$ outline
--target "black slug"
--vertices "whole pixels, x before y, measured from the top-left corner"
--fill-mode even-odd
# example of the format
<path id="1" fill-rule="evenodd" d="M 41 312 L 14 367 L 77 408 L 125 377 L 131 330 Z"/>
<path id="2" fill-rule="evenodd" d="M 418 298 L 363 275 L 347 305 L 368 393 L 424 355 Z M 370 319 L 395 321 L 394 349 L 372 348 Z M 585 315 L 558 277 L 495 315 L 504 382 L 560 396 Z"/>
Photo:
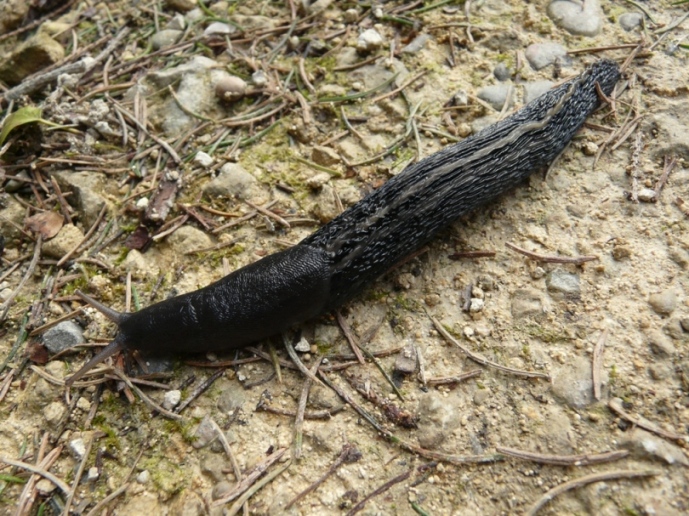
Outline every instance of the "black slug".
<path id="1" fill-rule="evenodd" d="M 377 190 L 290 249 L 266 257 L 234 272 L 205 288 L 158 303 L 135 313 L 119 313 L 80 293 L 81 297 L 118 324 L 118 331 L 114 340 L 67 381 L 68 386 L 95 365 L 119 350 L 128 349 L 161 352 L 199 352 L 240 347 L 270 336 L 337 307 L 357 294 L 376 278 L 431 239 L 438 231 L 459 217 L 492 200 L 524 179 L 533 171 L 555 159 L 600 102 L 595 83 L 608 96 L 621 76 L 618 64 L 601 59 L 579 76 L 546 93 L 511 116 L 454 145 L 447 147 L 408 167 Z"/>

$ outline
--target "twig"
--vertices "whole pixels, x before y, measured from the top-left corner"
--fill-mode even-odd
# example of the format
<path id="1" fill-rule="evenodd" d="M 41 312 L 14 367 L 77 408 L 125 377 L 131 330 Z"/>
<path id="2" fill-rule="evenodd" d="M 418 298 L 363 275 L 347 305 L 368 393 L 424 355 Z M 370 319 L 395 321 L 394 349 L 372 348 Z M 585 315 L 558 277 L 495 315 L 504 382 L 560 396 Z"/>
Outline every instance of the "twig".
<path id="1" fill-rule="evenodd" d="M 12 466 L 18 467 L 39 475 L 50 481 L 60 489 L 65 495 L 69 495 L 70 491 L 70 487 L 64 482 L 48 471 L 34 465 L 0 456 L 0 461 Z"/>
<path id="2" fill-rule="evenodd" d="M 349 343 L 352 350 L 356 358 L 361 365 L 365 364 L 365 360 L 362 354 L 360 349 L 356 338 L 353 334 L 351 328 L 341 314 L 339 310 L 336 310 L 336 319 L 346 338 Z"/>
<path id="3" fill-rule="evenodd" d="M 655 197 L 658 201 L 660 194 L 670 174 L 674 168 L 677 162 L 677 158 L 674 156 L 671 157 L 666 155 L 664 159 L 664 167 L 663 172 L 655 187 Z"/>
<path id="4" fill-rule="evenodd" d="M 285 510 L 287 510 L 310 493 L 314 491 L 330 477 L 342 464 L 355 462 L 361 459 L 362 455 L 354 445 L 348 443 L 344 445 L 340 454 L 326 473 L 313 483 L 306 489 L 293 498 L 285 507 Z"/>
<path id="5" fill-rule="evenodd" d="M 240 483 L 243 479 L 242 471 L 238 463 L 225 434 L 219 426 L 214 419 L 210 418 L 210 422 L 220 441 L 227 456 L 230 461 L 237 483 Z"/>
<path id="6" fill-rule="evenodd" d="M 175 406 L 174 412 L 178 414 L 188 406 L 212 385 L 217 379 L 225 374 L 225 367 L 216 372 L 194 389 L 194 391 L 181 403 L 176 407 Z"/>
<path id="7" fill-rule="evenodd" d="M 468 356 L 469 358 L 482 365 L 489 366 L 501 371 L 519 376 L 530 378 L 542 378 L 550 381 L 551 379 L 550 375 L 543 373 L 533 372 L 516 369 L 504 366 L 491 361 L 480 355 L 471 351 L 467 348 L 461 345 L 442 325 L 439 321 L 429 315 L 430 318 L 436 329 L 445 339 L 454 344 Z"/>
<path id="8" fill-rule="evenodd" d="M 632 161 L 630 173 L 631 177 L 631 188 L 630 199 L 637 204 L 639 202 L 638 195 L 638 178 L 641 167 L 640 162 L 640 158 L 643 147 L 643 135 L 639 131 L 636 135 L 632 156 Z"/>
<path id="9" fill-rule="evenodd" d="M 254 484 L 239 498 L 225 514 L 228 516 L 233 516 L 237 514 L 247 500 L 266 485 L 271 482 L 289 468 L 292 463 L 291 458 L 281 467 L 273 471 Z"/>
<path id="10" fill-rule="evenodd" d="M 609 408 L 623 418 L 637 426 L 665 438 L 685 443 L 689 443 L 689 436 L 684 435 L 671 431 L 664 430 L 654 423 L 640 416 L 634 416 L 625 411 L 622 405 L 622 400 L 619 398 L 612 398 L 608 404 Z"/>
<path id="11" fill-rule="evenodd" d="M 387 93 L 375 97 L 370 100 L 372 103 L 376 103 L 380 101 L 389 97 L 393 96 L 402 91 L 414 82 L 425 75 L 428 72 L 425 70 L 418 73 L 406 81 L 399 87 Z"/>
<path id="12" fill-rule="evenodd" d="M 601 400 L 601 380 L 602 358 L 605 343 L 608 337 L 609 332 L 607 328 L 599 338 L 594 349 L 592 359 L 592 378 L 594 394 L 594 398 L 597 400 Z"/>
<path id="13" fill-rule="evenodd" d="M 129 488 L 130 484 L 126 483 L 113 492 L 95 505 L 85 516 L 96 516 L 101 514 L 106 505 L 116 498 L 122 494 Z"/>
<path id="14" fill-rule="evenodd" d="M 549 255 L 542 255 L 525 249 L 506 241 L 505 246 L 532 259 L 544 263 L 562 263 L 579 265 L 586 262 L 597 260 L 599 260 L 598 256 L 589 255 L 585 256 L 573 257 L 553 256 Z"/>
<path id="15" fill-rule="evenodd" d="M 544 506 L 557 496 L 567 491 L 592 483 L 611 480 L 640 478 L 645 477 L 658 475 L 660 472 L 649 470 L 642 471 L 624 470 L 615 470 L 615 471 L 593 474 L 566 482 L 550 490 L 542 497 L 527 511 L 526 516 L 533 516 Z"/>
<path id="16" fill-rule="evenodd" d="M 167 410 L 157 404 L 140 389 L 122 372 L 116 368 L 112 368 L 112 372 L 117 376 L 150 407 L 165 417 L 176 420 L 183 420 L 182 416 Z"/>
<path id="17" fill-rule="evenodd" d="M 55 266 L 60 267 L 90 238 L 97 229 L 104 215 L 107 210 L 107 204 L 104 204 L 96 219 L 92 225 L 82 239 L 59 260 Z"/>
<path id="18" fill-rule="evenodd" d="M 352 516 L 362 510 L 367 502 L 376 496 L 383 493 L 388 490 L 395 485 L 407 479 L 413 470 L 409 470 L 393 478 L 386 482 L 363 499 L 348 512 L 346 516 Z"/>
<path id="19" fill-rule="evenodd" d="M 249 201 L 245 200 L 244 202 L 253 209 L 262 214 L 277 221 L 277 222 L 285 227 L 285 228 L 290 229 L 290 224 L 284 219 L 278 215 L 268 209 L 254 204 Z"/>
<path id="20" fill-rule="evenodd" d="M 268 468 L 282 457 L 288 449 L 284 448 L 280 448 L 266 458 L 254 467 L 252 471 L 248 472 L 242 481 L 229 493 L 224 497 L 213 502 L 212 506 L 215 507 L 223 505 L 237 498 L 252 485 L 254 481 L 262 475 Z"/>
<path id="21" fill-rule="evenodd" d="M 477 370 L 473 370 L 463 374 L 454 376 L 433 378 L 429 378 L 425 381 L 428 385 L 433 386 L 451 384 L 459 383 L 471 378 L 479 376 L 482 374 L 482 370 L 478 369 Z"/>
<path id="22" fill-rule="evenodd" d="M 288 354 L 299 371 L 305 376 L 321 386 L 325 387 L 325 385 L 312 373 L 306 367 L 300 359 L 295 350 L 289 338 L 286 333 L 283 333 L 283 342 Z"/>
<path id="23" fill-rule="evenodd" d="M 630 452 L 627 450 L 618 450 L 594 454 L 568 455 L 549 455 L 526 451 L 508 447 L 497 446 L 495 451 L 506 455 L 543 464 L 548 464 L 562 466 L 585 466 L 615 461 L 628 456 Z"/>
<path id="24" fill-rule="evenodd" d="M 64 515 L 69 515 L 72 502 L 75 495 L 88 460 L 94 439 L 92 435 L 85 447 L 84 455 L 75 475 L 72 487 L 65 503 L 63 511 Z"/>
<path id="25" fill-rule="evenodd" d="M 304 384 L 300 396 L 295 420 L 294 431 L 295 438 L 293 458 L 297 460 L 301 459 L 303 436 L 303 427 L 306 404 L 308 400 L 308 396 L 312 381 L 310 377 L 308 377 L 304 380 Z M 318 357 L 310 370 L 311 373 L 314 377 L 322 361 L 322 357 Z"/>

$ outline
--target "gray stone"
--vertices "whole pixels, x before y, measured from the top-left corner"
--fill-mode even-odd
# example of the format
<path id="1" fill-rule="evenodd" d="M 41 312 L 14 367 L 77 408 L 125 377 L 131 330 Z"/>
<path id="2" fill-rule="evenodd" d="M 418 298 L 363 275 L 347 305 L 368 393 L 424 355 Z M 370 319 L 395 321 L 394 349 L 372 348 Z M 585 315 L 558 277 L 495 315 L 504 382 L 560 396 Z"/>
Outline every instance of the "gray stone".
<path id="1" fill-rule="evenodd" d="M 672 317 L 663 328 L 666 334 L 674 340 L 686 340 L 689 336 L 682 326 L 681 319 L 677 317 Z"/>
<path id="2" fill-rule="evenodd" d="M 505 84 L 498 84 L 481 88 L 477 95 L 480 99 L 488 103 L 496 110 L 502 110 L 506 102 L 512 107 L 514 100 L 514 89 L 511 85 Z"/>
<path id="3" fill-rule="evenodd" d="M 200 166 L 204 168 L 209 168 L 213 163 L 213 157 L 208 154 L 202 151 L 198 151 L 195 155 L 193 161 Z"/>
<path id="4" fill-rule="evenodd" d="M 90 172 L 83 172 L 61 171 L 53 174 L 63 193 L 69 191 L 73 194 L 68 198 L 68 202 L 75 207 L 79 214 L 80 219 L 85 228 L 89 228 L 97 219 L 99 214 L 106 202 L 101 195 L 105 190 L 105 175 L 100 173 Z"/>
<path id="5" fill-rule="evenodd" d="M 524 104 L 528 104 L 545 93 L 549 91 L 553 87 L 554 83 L 550 81 L 545 80 L 541 81 L 536 81 L 524 84 Z"/>
<path id="6" fill-rule="evenodd" d="M 581 294 L 580 279 L 579 275 L 575 273 L 569 273 L 561 269 L 555 269 L 548 274 L 546 278 L 546 287 L 550 295 L 556 299 L 579 299 Z"/>
<path id="7" fill-rule="evenodd" d="M 531 66 L 535 70 L 540 70 L 558 61 L 562 64 L 569 64 L 566 48 L 560 44 L 547 42 L 545 43 L 536 43 L 528 46 L 525 51 L 525 56 Z"/>
<path id="8" fill-rule="evenodd" d="M 671 357 L 675 355 L 676 351 L 675 345 L 673 343 L 668 337 L 661 332 L 656 330 L 652 330 L 647 335 L 647 340 L 651 350 L 657 357 Z"/>
<path id="9" fill-rule="evenodd" d="M 649 366 L 649 374 L 652 379 L 656 381 L 661 381 L 666 380 L 671 377 L 673 373 L 673 369 L 670 365 L 663 363 L 654 363 Z"/>
<path id="10" fill-rule="evenodd" d="M 179 41 L 183 34 L 183 30 L 168 29 L 164 29 L 154 34 L 151 38 L 151 45 L 154 50 L 159 50 L 173 45 Z"/>
<path id="11" fill-rule="evenodd" d="M 129 250 L 125 259 L 118 267 L 124 271 L 131 272 L 134 277 L 142 279 L 149 278 L 157 276 L 159 271 L 157 266 L 149 261 L 148 257 L 150 253 L 145 256 L 138 250 Z"/>
<path id="12" fill-rule="evenodd" d="M 648 203 L 656 202 L 657 198 L 657 195 L 654 189 L 646 188 L 641 188 L 638 193 L 638 197 L 639 201 L 643 202 Z"/>
<path id="13" fill-rule="evenodd" d="M 72 321 L 63 321 L 45 332 L 42 337 L 43 342 L 46 348 L 52 353 L 57 353 L 85 342 L 82 329 L 77 324 Z"/>
<path id="14" fill-rule="evenodd" d="M 223 498 L 228 495 L 231 491 L 233 487 L 229 482 L 225 481 L 220 481 L 213 487 L 211 495 L 213 500 L 217 500 Z"/>
<path id="15" fill-rule="evenodd" d="M 514 318 L 520 318 L 539 315 L 543 313 L 543 306 L 540 292 L 532 289 L 518 289 L 512 294 L 511 311 Z"/>
<path id="16" fill-rule="evenodd" d="M 599 0 L 587 0 L 584 2 L 574 2 L 567 0 L 555 0 L 549 4 L 547 11 L 548 15 L 553 21 L 557 25 L 563 28 L 572 34 L 592 37 L 597 35 L 601 31 L 603 18 Z"/>
<path id="17" fill-rule="evenodd" d="M 218 78 L 215 82 L 215 94 L 218 99 L 224 102 L 234 102 L 244 97 L 247 89 L 247 83 L 239 77 L 227 74 Z"/>
<path id="18" fill-rule="evenodd" d="M 142 485 L 147 484 L 150 480 L 150 472 L 147 470 L 143 470 L 137 475 L 136 479 L 137 483 L 142 484 Z"/>
<path id="19" fill-rule="evenodd" d="M 179 82 L 185 75 L 203 73 L 218 65 L 216 61 L 203 56 L 195 56 L 187 62 L 179 65 L 175 67 L 150 73 L 146 76 L 146 80 L 152 83 L 156 89 L 161 89 Z"/>
<path id="20" fill-rule="evenodd" d="M 211 421 L 208 417 L 205 417 L 198 426 L 194 432 L 192 446 L 197 449 L 200 449 L 205 447 L 217 438 L 217 433 Z"/>
<path id="21" fill-rule="evenodd" d="M 412 54 L 416 53 L 423 49 L 427 42 L 433 38 L 429 34 L 423 33 L 417 36 L 408 44 L 402 48 L 402 52 Z"/>
<path id="22" fill-rule="evenodd" d="M 4 194 L 0 194 L 0 233 L 6 238 L 6 246 L 13 239 L 17 238 L 24 234 L 19 229 L 23 227 L 26 210 L 21 204 L 12 197 Z"/>
<path id="23" fill-rule="evenodd" d="M 242 407 L 246 400 L 246 391 L 236 382 L 229 382 L 224 386 L 216 404 L 219 411 L 225 415 L 234 413 L 234 412 Z"/>
<path id="24" fill-rule="evenodd" d="M 208 453 L 201 459 L 200 464 L 201 472 L 209 476 L 213 481 L 218 482 L 225 480 L 225 476 L 224 469 L 228 466 L 222 455 L 213 453 Z"/>
<path id="25" fill-rule="evenodd" d="M 420 396 L 418 404 L 419 426 L 417 437 L 421 446 L 425 448 L 432 449 L 439 447 L 444 441 L 452 430 L 459 424 L 459 416 L 458 412 L 454 410 L 452 404 L 447 402 L 439 393 L 432 391 L 428 393 Z"/>
<path id="26" fill-rule="evenodd" d="M 167 238 L 167 242 L 174 250 L 177 255 L 183 255 L 188 252 L 211 247 L 213 242 L 209 236 L 201 230 L 189 225 L 179 228 Z"/>
<path id="27" fill-rule="evenodd" d="M 4 57 L 0 66 L 0 79 L 11 86 L 19 83 L 28 76 L 63 60 L 65 55 L 65 50 L 60 44 L 44 32 L 40 31 L 12 49 L 10 55 Z"/>
<path id="28" fill-rule="evenodd" d="M 213 197 L 237 197 L 241 199 L 249 199 L 253 197 L 258 189 L 257 180 L 239 164 L 233 163 L 227 163 L 221 167 L 217 177 L 207 183 L 203 188 L 204 194 Z"/>
<path id="29" fill-rule="evenodd" d="M 670 288 L 658 293 L 653 294 L 649 296 L 649 303 L 655 312 L 661 315 L 669 315 L 675 310 L 677 303 L 677 295 L 675 289 Z"/>
<path id="30" fill-rule="evenodd" d="M 416 350 L 412 342 L 406 344 L 396 357 L 394 367 L 394 371 L 404 375 L 408 375 L 414 373 L 417 367 L 417 357 Z"/>
<path id="31" fill-rule="evenodd" d="M 680 323 L 682 327 L 685 332 L 689 332 L 689 317 L 684 317 L 680 319 Z"/>
<path id="32" fill-rule="evenodd" d="M 511 76 L 511 72 L 505 63 L 502 62 L 495 66 L 493 73 L 494 77 L 502 82 L 509 80 Z"/>
<path id="33" fill-rule="evenodd" d="M 335 150 L 330 147 L 322 146 L 314 146 L 311 157 L 312 161 L 320 165 L 326 166 L 332 166 L 340 163 L 341 159 L 339 155 Z"/>
<path id="34" fill-rule="evenodd" d="M 275 28 L 277 19 L 260 15 L 247 15 L 235 14 L 230 17 L 230 20 L 241 27 L 245 31 L 267 31 Z"/>
<path id="35" fill-rule="evenodd" d="M 71 453 L 76 460 L 79 461 L 83 459 L 86 449 L 84 440 L 81 438 L 77 438 L 70 441 L 68 445 Z"/>
<path id="36" fill-rule="evenodd" d="M 60 230 L 56 236 L 42 244 L 42 253 L 46 256 L 58 259 L 60 259 L 83 241 L 84 235 L 82 231 L 74 225 L 66 224 Z"/>
<path id="37" fill-rule="evenodd" d="M 621 27 L 626 31 L 631 31 L 640 26 L 643 18 L 643 16 L 641 13 L 633 12 L 628 12 L 620 15 L 618 21 Z"/>
<path id="38" fill-rule="evenodd" d="M 55 401 L 46 406 L 43 410 L 43 416 L 50 427 L 54 427 L 59 424 L 63 417 L 66 412 L 66 408 L 61 402 Z"/>
<path id="39" fill-rule="evenodd" d="M 594 402 L 593 393 L 592 368 L 591 361 L 582 357 L 576 357 L 554 372 L 552 389 L 553 395 L 573 408 L 580 409 L 586 407 Z M 603 371 L 601 382 L 607 384 L 607 372 Z"/>
<path id="40" fill-rule="evenodd" d="M 27 171 L 22 170 L 13 176 L 7 176 L 17 178 L 15 179 L 9 179 L 5 184 L 5 192 L 10 193 L 15 193 L 27 185 L 31 180 Z"/>
<path id="41" fill-rule="evenodd" d="M 364 54 L 372 52 L 376 50 L 382 46 L 384 42 L 383 37 L 374 29 L 367 29 L 360 34 L 357 40 L 356 48 L 359 52 Z"/>
<path id="42" fill-rule="evenodd" d="M 162 406 L 167 410 L 171 410 L 178 405 L 181 399 L 181 391 L 174 389 L 176 390 L 167 391 L 164 396 Z"/>
<path id="43" fill-rule="evenodd" d="M 662 461 L 670 465 L 676 465 L 689 466 L 689 461 L 681 448 L 642 429 L 637 428 L 626 434 L 620 445 L 624 448 L 628 449 L 638 457 Z"/>
<path id="44" fill-rule="evenodd" d="M 204 35 L 228 35 L 236 32 L 236 28 L 234 26 L 221 22 L 211 22 L 204 31 Z"/>

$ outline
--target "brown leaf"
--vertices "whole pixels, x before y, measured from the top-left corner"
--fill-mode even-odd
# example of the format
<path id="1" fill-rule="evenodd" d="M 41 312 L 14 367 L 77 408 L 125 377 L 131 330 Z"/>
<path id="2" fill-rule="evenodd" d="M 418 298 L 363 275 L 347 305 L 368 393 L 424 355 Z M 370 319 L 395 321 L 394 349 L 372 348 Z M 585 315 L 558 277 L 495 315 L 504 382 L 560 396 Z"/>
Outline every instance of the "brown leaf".
<path id="1" fill-rule="evenodd" d="M 49 360 L 49 353 L 43 344 L 36 340 L 32 339 L 27 345 L 26 352 L 27 357 L 33 362 L 37 364 L 46 364 Z"/>
<path id="2" fill-rule="evenodd" d="M 50 211 L 46 211 L 37 214 L 30 217 L 25 220 L 25 226 L 30 230 L 41 234 L 44 239 L 49 239 L 55 236 L 60 230 L 64 224 L 64 220 L 62 215 L 58 213 Z"/>
<path id="3" fill-rule="evenodd" d="M 141 225 L 127 237 L 124 243 L 125 247 L 129 249 L 133 249 L 145 252 L 152 243 L 152 239 L 146 227 Z"/>

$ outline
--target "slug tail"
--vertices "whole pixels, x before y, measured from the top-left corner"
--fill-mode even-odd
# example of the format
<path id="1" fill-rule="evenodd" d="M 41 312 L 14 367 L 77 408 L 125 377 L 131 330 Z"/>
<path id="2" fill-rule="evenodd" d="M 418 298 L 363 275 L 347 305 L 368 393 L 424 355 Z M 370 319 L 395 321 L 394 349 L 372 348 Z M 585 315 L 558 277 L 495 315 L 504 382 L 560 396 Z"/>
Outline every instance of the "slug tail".
<path id="1" fill-rule="evenodd" d="M 79 290 L 76 290 L 76 294 L 84 301 L 88 304 L 95 308 L 102 313 L 109 319 L 114 322 L 117 323 L 121 322 L 122 316 L 123 314 L 111 308 L 104 305 L 98 301 Z"/>
<path id="2" fill-rule="evenodd" d="M 116 353 L 125 349 L 125 344 L 116 337 L 111 343 L 98 353 L 73 375 L 64 382 L 67 387 L 71 387 L 73 383 L 83 377 L 85 373 L 86 373 L 94 367 Z"/>

